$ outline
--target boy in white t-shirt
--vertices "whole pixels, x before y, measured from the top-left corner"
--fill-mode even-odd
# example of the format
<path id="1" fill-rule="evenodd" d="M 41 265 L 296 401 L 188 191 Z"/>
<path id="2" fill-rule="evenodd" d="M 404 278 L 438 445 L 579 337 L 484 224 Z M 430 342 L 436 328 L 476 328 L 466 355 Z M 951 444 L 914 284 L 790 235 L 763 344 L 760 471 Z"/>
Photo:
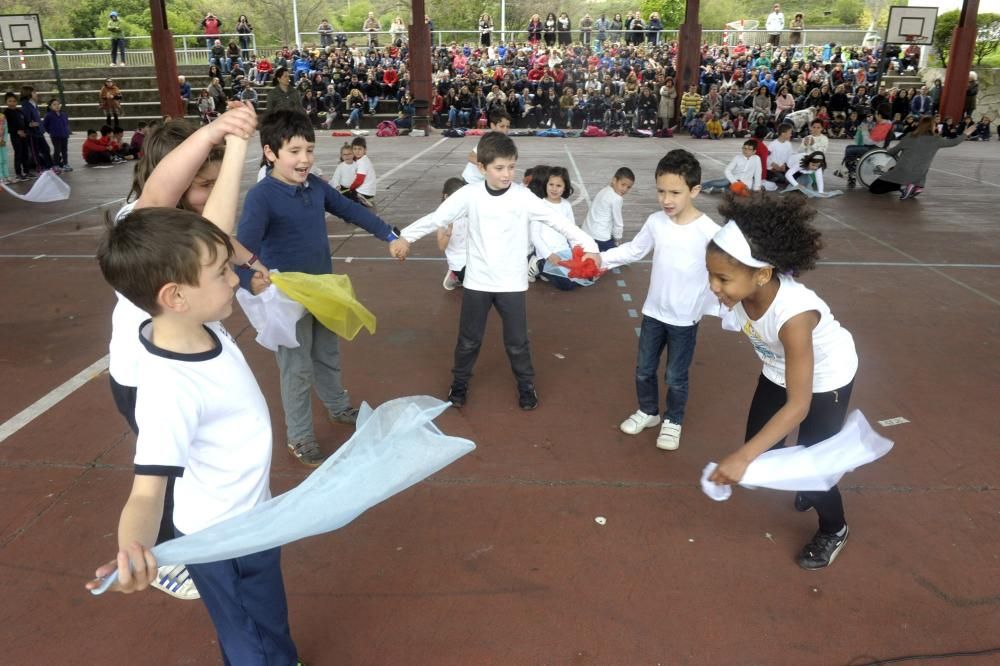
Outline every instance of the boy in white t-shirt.
<path id="1" fill-rule="evenodd" d="M 355 179 L 342 194 L 352 200 L 372 208 L 375 206 L 375 199 L 377 188 L 377 179 L 373 163 L 367 155 L 367 143 L 365 137 L 354 137 L 351 143 L 356 167 Z"/>
<path id="2" fill-rule="evenodd" d="M 467 230 L 467 219 L 463 217 L 456 220 L 446 227 L 437 229 L 438 248 L 445 252 L 448 266 L 442 285 L 445 290 L 452 291 L 457 286 L 462 286 L 465 272 L 468 228 Z M 462 178 L 453 177 L 446 180 L 443 187 L 442 196 L 442 202 L 467 184 Z"/>
<path id="3" fill-rule="evenodd" d="M 97 254 L 103 275 L 113 288 L 153 317 L 137 332 L 145 351 L 139 361 L 144 382 L 138 388 L 135 414 L 138 426 L 133 485 L 119 522 L 117 559 L 98 568 L 89 589 L 98 587 L 102 579 L 117 569 L 118 581 L 114 589 L 127 593 L 145 589 L 157 574 L 157 565 L 150 549 L 155 543 L 169 477 L 175 478 L 173 520 L 177 536 L 198 531 L 246 511 L 270 498 L 269 479 L 272 445 L 270 415 L 263 394 L 236 343 L 220 322 L 232 313 L 232 300 L 238 281 L 229 264 L 234 249 L 228 235 L 206 219 L 188 210 L 146 207 L 136 211 L 108 231 Z M 287 606 L 280 565 L 280 547 L 239 558 L 187 566 L 214 623 L 225 663 L 240 664 L 271 663 L 296 664 L 299 658 L 288 627 Z"/>
<path id="4" fill-rule="evenodd" d="M 777 129 L 777 137 L 767 145 L 768 151 L 767 178 L 774 182 L 783 184 L 788 159 L 795 151 L 791 139 L 794 128 L 790 123 L 781 123 Z"/>
<path id="5" fill-rule="evenodd" d="M 480 141 L 477 155 L 485 178 L 482 183 L 465 186 L 449 197 L 432 213 L 414 222 L 401 232 L 401 248 L 390 248 L 391 255 L 404 260 L 412 242 L 463 217 L 468 216 L 467 260 L 458 338 L 454 354 L 453 379 L 448 398 L 456 408 L 465 405 L 472 372 L 480 350 L 490 309 L 496 308 L 503 322 L 504 345 L 517 383 L 519 407 L 524 410 L 534 410 L 538 404 L 528 337 L 525 294 L 528 288 L 527 254 L 530 223 L 536 220 L 557 230 L 589 253 L 597 250 L 594 241 L 521 185 L 513 183 L 518 148 L 509 137 L 499 132 L 488 132 Z M 596 253 L 585 256 L 598 260 Z"/>
<path id="6" fill-rule="evenodd" d="M 488 120 L 489 124 L 489 130 L 507 134 L 511 125 L 511 117 L 505 109 L 497 107 L 493 109 L 489 114 Z M 478 167 L 477 147 L 470 152 L 462 174 L 462 178 L 466 183 L 471 184 L 481 182 L 485 179 Z"/>
<path id="7" fill-rule="evenodd" d="M 704 182 L 701 191 L 708 194 L 728 188 L 739 181 L 750 191 L 759 191 L 761 187 L 760 176 L 761 170 L 760 158 L 756 155 L 756 142 L 751 139 L 744 142 L 741 148 L 741 154 L 734 156 L 725 169 L 725 177 Z"/>
<path id="8" fill-rule="evenodd" d="M 650 215 L 636 236 L 632 241 L 601 253 L 601 268 L 612 268 L 641 260 L 651 249 L 654 253 L 648 295 L 643 306 L 636 371 L 636 387 L 639 410 L 619 425 L 622 431 L 633 436 L 660 423 L 657 373 L 663 349 L 667 350 L 665 381 L 668 390 L 662 425 L 655 445 L 662 450 L 676 450 L 679 445 L 688 392 L 688 371 L 693 358 L 699 321 L 705 312 L 718 312 L 718 304 L 708 287 L 708 273 L 704 263 L 706 248 L 719 227 L 712 220 L 695 208 L 693 202 L 700 192 L 701 168 L 696 158 L 688 151 L 677 149 L 671 151 L 659 161 L 655 172 L 657 195 L 662 210 Z"/>
<path id="9" fill-rule="evenodd" d="M 353 148 L 349 143 L 345 143 L 340 150 L 340 162 L 336 168 L 330 183 L 342 194 L 349 190 L 356 177 L 357 167 L 355 161 Z"/>
<path id="10" fill-rule="evenodd" d="M 635 183 L 635 174 L 627 167 L 621 167 L 615 173 L 609 185 L 598 192 L 594 199 L 582 228 L 590 236 L 597 242 L 600 251 L 608 250 L 621 243 L 624 230 L 622 214 L 623 197 L 628 193 Z"/>

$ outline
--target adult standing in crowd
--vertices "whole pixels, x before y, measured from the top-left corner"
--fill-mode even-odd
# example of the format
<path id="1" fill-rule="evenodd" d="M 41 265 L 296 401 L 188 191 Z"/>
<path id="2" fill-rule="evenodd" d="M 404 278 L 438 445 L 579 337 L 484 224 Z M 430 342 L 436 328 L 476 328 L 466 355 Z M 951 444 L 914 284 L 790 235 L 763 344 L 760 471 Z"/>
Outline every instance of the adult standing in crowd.
<path id="1" fill-rule="evenodd" d="M 251 36 L 253 32 L 253 27 L 249 22 L 247 15 L 240 15 L 236 26 L 242 57 L 244 59 L 248 59 L 250 54 Z"/>
<path id="2" fill-rule="evenodd" d="M 585 13 L 585 14 L 579 23 L 581 43 L 586 47 L 590 47 L 594 22 L 589 13 Z"/>
<path id="3" fill-rule="evenodd" d="M 773 46 L 778 46 L 780 42 L 781 32 L 784 28 L 785 23 L 785 19 L 778 3 L 773 4 L 772 12 L 767 17 L 765 25 L 766 29 L 769 33 L 768 38 L 769 43 Z"/>
<path id="4" fill-rule="evenodd" d="M 199 25 L 202 27 L 205 39 L 206 48 L 211 49 L 214 43 L 219 37 L 221 33 L 222 21 L 211 12 L 208 12 Z"/>
<path id="5" fill-rule="evenodd" d="M 541 38 L 543 30 L 543 25 L 539 15 L 537 14 L 533 14 L 530 19 L 527 29 L 529 43 L 533 45 L 537 44 Z"/>
<path id="6" fill-rule="evenodd" d="M 363 29 L 368 35 L 368 47 L 378 47 L 378 34 L 381 30 L 380 24 L 373 11 L 369 11 L 366 19 L 363 25 Z"/>
<path id="7" fill-rule="evenodd" d="M 117 66 L 117 57 L 120 52 L 121 59 L 121 66 L 126 66 L 126 60 L 125 41 L 123 35 L 123 28 L 122 24 L 119 20 L 119 14 L 115 11 L 111 11 L 109 17 L 107 29 L 111 36 L 111 66 Z"/>
<path id="8" fill-rule="evenodd" d="M 965 102 L 965 114 L 972 115 L 976 108 L 978 92 L 978 76 L 976 72 L 970 72 Z"/>
<path id="9" fill-rule="evenodd" d="M 557 20 L 557 28 L 556 28 L 558 44 L 564 47 L 569 46 L 572 41 L 572 30 L 571 21 L 566 12 L 561 12 Z"/>
<path id="10" fill-rule="evenodd" d="M 660 129 L 668 129 L 673 128 L 676 108 L 677 94 L 673 78 L 667 77 L 664 81 L 659 91 L 658 117 L 660 121 Z"/>
<path id="11" fill-rule="evenodd" d="M 612 43 L 621 43 L 622 33 L 624 22 L 620 13 L 616 13 L 610 23 L 609 36 Z"/>
<path id="12" fill-rule="evenodd" d="M 795 14 L 793 20 L 790 25 L 790 44 L 794 47 L 800 46 L 802 44 L 802 40 L 804 27 L 804 15 L 800 12 Z"/>
<path id="13" fill-rule="evenodd" d="M 274 84 L 267 97 L 267 112 L 284 109 L 302 112 L 303 108 L 301 96 L 297 88 L 291 84 L 291 72 L 285 67 L 279 67 L 275 73 Z"/>
<path id="14" fill-rule="evenodd" d="M 557 19 L 554 13 L 551 12 L 547 14 L 543 27 L 543 35 L 546 46 L 550 47 L 555 46 L 557 25 Z"/>
<path id="15" fill-rule="evenodd" d="M 493 22 L 491 16 L 487 13 L 483 13 L 480 17 L 479 22 L 480 44 L 484 47 L 490 47 L 493 28 Z"/>
<path id="16" fill-rule="evenodd" d="M 316 31 L 319 35 L 321 47 L 325 48 L 328 46 L 332 46 L 334 42 L 334 30 L 328 19 L 324 18 L 318 26 Z"/>
<path id="17" fill-rule="evenodd" d="M 633 17 L 629 28 L 632 41 L 631 43 L 636 46 L 639 46 L 643 44 L 645 40 L 645 25 L 641 13 L 637 11 Z"/>
<path id="18" fill-rule="evenodd" d="M 598 49 L 603 49 L 603 43 L 608 39 L 608 35 L 610 28 L 610 21 L 606 18 L 606 14 L 602 13 L 594 25 L 595 37 Z"/>
<path id="19" fill-rule="evenodd" d="M 397 15 L 391 23 L 389 31 L 391 44 L 397 47 L 401 47 L 406 43 L 407 37 L 407 29 L 406 25 L 401 17 Z"/>
<path id="20" fill-rule="evenodd" d="M 646 27 L 649 42 L 655 46 L 659 44 L 660 33 L 663 28 L 662 22 L 658 13 L 659 12 L 652 12 L 649 17 L 649 21 Z"/>
<path id="21" fill-rule="evenodd" d="M 120 113 L 122 96 L 120 89 L 116 86 L 111 78 L 107 78 L 99 93 L 99 103 L 106 116 L 107 125 L 112 125 L 112 117 L 114 120 L 113 126 L 118 126 L 118 117 Z"/>

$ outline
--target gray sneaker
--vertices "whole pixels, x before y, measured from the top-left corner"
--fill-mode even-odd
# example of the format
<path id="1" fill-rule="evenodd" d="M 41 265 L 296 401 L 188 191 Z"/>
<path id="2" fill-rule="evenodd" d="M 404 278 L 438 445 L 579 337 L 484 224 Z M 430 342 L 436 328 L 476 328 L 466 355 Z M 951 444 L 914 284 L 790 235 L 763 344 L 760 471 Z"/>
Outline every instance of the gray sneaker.
<path id="1" fill-rule="evenodd" d="M 330 420 L 337 423 L 352 425 L 356 425 L 359 410 L 355 407 L 348 407 L 348 408 L 340 412 L 330 415 Z"/>
<path id="2" fill-rule="evenodd" d="M 314 440 L 308 440 L 299 442 L 288 442 L 288 448 L 290 453 L 306 466 L 317 467 L 324 461 L 326 457 L 319 448 L 318 443 Z"/>

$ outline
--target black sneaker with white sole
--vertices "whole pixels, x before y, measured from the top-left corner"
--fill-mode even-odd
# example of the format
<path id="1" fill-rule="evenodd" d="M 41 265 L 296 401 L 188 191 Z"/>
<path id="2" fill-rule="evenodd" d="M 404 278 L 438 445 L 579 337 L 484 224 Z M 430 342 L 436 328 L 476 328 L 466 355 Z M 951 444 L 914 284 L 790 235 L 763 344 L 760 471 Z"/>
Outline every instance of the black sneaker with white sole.
<path id="1" fill-rule="evenodd" d="M 825 568 L 831 565 L 847 541 L 849 530 L 846 524 L 842 534 L 829 534 L 818 530 L 810 542 L 804 546 L 797 559 L 799 566 L 808 570 L 815 570 Z"/>
<path id="2" fill-rule="evenodd" d="M 797 492 L 794 499 L 794 507 L 796 511 L 803 512 L 810 510 L 814 506 L 811 500 L 806 497 L 803 493 Z"/>
<path id="3" fill-rule="evenodd" d="M 522 410 L 529 411 L 534 410 L 538 405 L 538 397 L 534 387 L 527 387 L 519 388 L 519 406 Z"/>
<path id="4" fill-rule="evenodd" d="M 452 407 L 459 408 L 463 407 L 467 399 L 467 386 L 452 385 L 449 391 L 447 400 L 452 403 Z"/>

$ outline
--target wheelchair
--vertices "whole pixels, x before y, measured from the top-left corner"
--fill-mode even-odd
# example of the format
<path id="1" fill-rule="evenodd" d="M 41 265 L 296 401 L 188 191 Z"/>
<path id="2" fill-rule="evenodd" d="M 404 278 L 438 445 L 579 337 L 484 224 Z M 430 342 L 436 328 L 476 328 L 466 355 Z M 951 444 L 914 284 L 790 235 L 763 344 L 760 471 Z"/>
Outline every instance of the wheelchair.
<path id="1" fill-rule="evenodd" d="M 896 164 L 896 159 L 884 149 L 874 149 L 866 153 L 858 159 L 854 167 L 856 178 L 864 187 L 869 188 L 873 182 L 890 171 Z"/>

